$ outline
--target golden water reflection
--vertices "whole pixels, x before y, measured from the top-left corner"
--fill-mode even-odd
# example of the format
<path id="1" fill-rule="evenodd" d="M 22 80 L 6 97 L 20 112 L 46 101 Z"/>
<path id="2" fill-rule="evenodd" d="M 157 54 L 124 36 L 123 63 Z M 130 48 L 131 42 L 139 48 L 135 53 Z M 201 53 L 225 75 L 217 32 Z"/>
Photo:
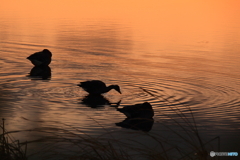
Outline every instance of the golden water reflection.
<path id="1" fill-rule="evenodd" d="M 0 34 L 1 54 L 0 61 L 1 117 L 6 116 L 9 121 L 8 130 L 27 129 L 34 127 L 53 126 L 71 125 L 93 135 L 101 133 L 101 129 L 94 119 L 110 130 L 121 130 L 113 124 L 123 121 L 125 117 L 117 112 L 115 108 L 107 104 L 121 102 L 120 106 L 130 105 L 147 101 L 151 103 L 156 114 L 154 124 L 150 132 L 156 133 L 167 134 L 157 122 L 169 121 L 169 117 L 164 116 L 163 112 L 177 119 L 176 115 L 169 107 L 178 107 L 188 114 L 186 107 L 191 107 L 202 131 L 207 138 L 220 134 L 225 136 L 229 134 L 235 138 L 240 131 L 232 131 L 237 128 L 231 129 L 234 125 L 239 123 L 239 77 L 240 59 L 239 55 L 240 35 L 239 2 L 234 0 L 206 1 L 175 0 L 165 1 L 114 1 L 106 0 L 100 1 L 92 0 L 88 1 L 64 0 L 54 2 L 44 1 L 17 1 L 9 0 L 1 3 L 0 10 Z M 98 107 L 94 104 L 89 103 L 86 93 L 75 85 L 79 82 L 93 79 L 99 79 L 109 84 L 119 84 L 124 94 L 118 95 L 113 90 L 100 99 L 102 107 Z M 28 56 L 47 47 L 53 54 L 53 60 L 47 75 L 52 75 L 50 80 L 32 80 L 26 77 L 33 67 L 25 58 Z M 24 121 L 22 117 L 36 121 L 41 121 L 45 123 L 35 123 L 31 121 Z M 155 98 L 143 90 L 141 87 L 153 94 L 159 95 Z M 18 137 L 28 137 L 24 132 Z M 236 145 L 231 138 L 232 146 Z M 68 130 L 74 130 L 71 126 Z"/>

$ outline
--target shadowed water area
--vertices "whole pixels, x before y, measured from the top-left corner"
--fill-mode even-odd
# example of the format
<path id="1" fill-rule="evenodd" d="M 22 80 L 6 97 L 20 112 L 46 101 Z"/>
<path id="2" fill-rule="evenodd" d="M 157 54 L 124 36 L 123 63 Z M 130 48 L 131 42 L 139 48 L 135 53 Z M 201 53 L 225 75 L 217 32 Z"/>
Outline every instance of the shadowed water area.
<path id="1" fill-rule="evenodd" d="M 121 108 L 125 106 L 148 102 L 152 105 L 154 112 L 153 120 L 147 123 L 148 134 L 159 135 L 167 142 L 167 154 L 178 152 L 170 147 L 177 146 L 184 150 L 184 140 L 174 133 L 182 133 L 186 139 L 191 139 L 179 125 L 188 126 L 179 114 L 186 116 L 192 124 L 196 124 L 201 138 L 204 143 L 220 136 L 220 150 L 226 152 L 231 151 L 240 153 L 240 55 L 240 13 L 237 7 L 237 1 L 222 1 L 218 2 L 211 0 L 207 2 L 197 1 L 172 1 L 166 2 L 160 1 L 132 3 L 126 1 L 118 2 L 106 1 L 94 3 L 90 1 L 82 2 L 75 1 L 71 2 L 64 1 L 49 3 L 40 1 L 27 3 L 23 6 L 24 2 L 11 3 L 11 1 L 5 2 L 0 7 L 0 118 L 6 118 L 5 127 L 8 131 L 33 129 L 40 127 L 60 127 L 77 134 L 85 134 L 93 136 L 99 136 L 108 131 L 114 136 L 124 139 L 130 138 L 155 148 L 156 143 L 143 135 L 137 136 L 140 131 L 118 126 L 114 123 L 127 122 L 125 115 L 117 111 L 117 107 Z M 88 80 L 100 80 L 109 85 L 116 84 L 120 86 L 122 94 L 113 90 L 94 100 L 81 88 L 76 85 L 80 82 Z M 33 53 L 47 48 L 53 53 L 51 65 L 43 70 L 34 67 L 26 58 Z M 20 132 L 13 135 L 21 141 L 29 141 L 45 135 L 47 133 Z M 214 140 L 207 148 L 208 154 L 211 150 L 217 151 L 219 144 Z M 29 146 L 29 155 L 43 146 L 36 144 Z M 46 76 L 35 77 L 28 76 L 30 72 L 39 73 Z M 193 151 L 186 147 L 186 153 Z M 82 132 L 77 133 L 76 128 Z"/>

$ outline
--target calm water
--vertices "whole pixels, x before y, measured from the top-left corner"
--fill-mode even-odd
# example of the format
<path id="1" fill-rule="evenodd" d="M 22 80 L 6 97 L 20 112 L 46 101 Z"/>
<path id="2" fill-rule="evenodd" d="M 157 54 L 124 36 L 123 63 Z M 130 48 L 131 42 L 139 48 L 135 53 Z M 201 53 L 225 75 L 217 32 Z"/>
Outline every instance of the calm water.
<path id="1" fill-rule="evenodd" d="M 117 136 L 124 138 L 129 137 L 130 129 L 120 128 L 114 124 L 124 120 L 125 116 L 106 103 L 115 103 L 121 101 L 119 107 L 149 101 L 152 105 L 155 113 L 153 126 L 149 134 L 159 134 L 167 141 L 177 145 L 181 141 L 177 135 L 168 136 L 170 131 L 165 126 L 171 127 L 173 131 L 182 132 L 174 120 L 181 122 L 181 119 L 176 112 L 177 108 L 191 120 L 190 107 L 193 113 L 202 139 L 205 143 L 219 135 L 221 139 L 221 151 L 240 151 L 240 70 L 240 12 L 236 1 L 218 1 L 211 0 L 207 2 L 198 1 L 192 2 L 182 1 L 177 2 L 173 1 L 165 2 L 158 1 L 149 3 L 143 2 L 138 3 L 103 1 L 99 3 L 88 1 L 84 3 L 75 1 L 70 2 L 64 1 L 48 3 L 39 1 L 29 3 L 6 1 L 0 7 L 0 117 L 6 119 L 6 128 L 11 131 L 28 129 L 40 127 L 62 127 L 74 132 L 74 127 L 90 135 L 101 135 L 106 130 L 115 132 Z M 87 93 L 77 86 L 79 81 L 98 79 L 104 81 L 107 85 L 117 84 L 121 87 L 122 96 L 113 90 L 104 95 L 106 104 L 96 108 L 82 102 Z M 53 59 L 50 66 L 52 77 L 46 80 L 26 76 L 34 66 L 25 58 L 35 52 L 40 51 L 45 48 L 49 49 L 53 54 Z M 43 135 L 30 132 L 20 132 L 14 136 L 22 142 Z M 210 148 L 217 151 L 217 145 L 216 140 Z M 147 141 L 142 136 L 138 141 Z M 155 147 L 149 141 L 149 147 Z M 67 127 L 61 124 L 69 125 L 73 127 Z"/>

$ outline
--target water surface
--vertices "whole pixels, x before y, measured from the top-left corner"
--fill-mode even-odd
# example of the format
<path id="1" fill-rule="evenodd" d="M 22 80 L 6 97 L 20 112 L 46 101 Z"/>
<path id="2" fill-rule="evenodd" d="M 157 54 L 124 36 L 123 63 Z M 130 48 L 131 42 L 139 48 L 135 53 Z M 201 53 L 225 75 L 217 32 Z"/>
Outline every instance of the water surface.
<path id="1" fill-rule="evenodd" d="M 178 136 L 169 136 L 169 132 L 163 124 L 167 124 L 172 130 L 181 132 L 181 128 L 172 121 L 178 121 L 184 124 L 178 114 L 179 110 L 192 121 L 191 109 L 203 141 L 206 142 L 220 135 L 221 140 L 221 151 L 239 151 L 240 95 L 240 48 L 240 24 L 239 17 L 240 13 L 237 7 L 237 1 L 196 1 L 192 2 L 184 1 L 165 1 L 131 3 L 127 1 L 115 2 L 110 1 L 94 2 L 90 1 L 82 2 L 74 1 L 70 2 L 64 1 L 50 3 L 39 1 L 26 3 L 7 1 L 2 4 L 0 8 L 0 105 L 0 117 L 6 118 L 6 129 L 11 130 L 21 130 L 42 127 L 58 127 L 62 123 L 77 128 L 90 135 L 101 135 L 105 130 L 113 131 L 122 138 L 129 137 L 130 129 L 120 128 L 114 124 L 123 121 L 126 117 L 107 103 L 116 103 L 120 101 L 120 107 L 146 102 L 151 103 L 155 113 L 153 126 L 149 133 L 161 135 L 174 143 L 180 141 Z M 104 95 L 105 104 L 94 108 L 82 102 L 87 93 L 77 86 L 78 82 L 93 79 L 103 80 L 107 85 L 117 84 L 121 87 L 122 96 L 113 90 Z M 45 48 L 49 49 L 53 54 L 53 59 L 50 67 L 52 75 L 50 79 L 26 77 L 33 67 L 26 57 Z M 42 135 L 29 132 L 22 132 L 15 137 L 23 141 Z M 215 142 L 211 149 L 216 151 L 218 146 Z M 66 128 L 74 132 L 74 128 Z M 142 137 L 139 141 L 146 141 Z"/>

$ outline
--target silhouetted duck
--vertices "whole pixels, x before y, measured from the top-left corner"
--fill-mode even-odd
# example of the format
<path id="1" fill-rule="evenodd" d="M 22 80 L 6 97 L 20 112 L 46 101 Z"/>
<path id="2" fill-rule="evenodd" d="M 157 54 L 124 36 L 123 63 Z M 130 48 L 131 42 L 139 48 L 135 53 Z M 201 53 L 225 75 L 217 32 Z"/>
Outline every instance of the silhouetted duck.
<path id="1" fill-rule="evenodd" d="M 152 118 L 154 116 L 154 112 L 150 103 L 146 102 L 145 103 L 132 105 L 130 106 L 126 106 L 122 108 L 118 108 L 117 111 L 124 113 L 128 118 Z"/>
<path id="2" fill-rule="evenodd" d="M 47 49 L 42 50 L 44 51 L 38 52 L 37 52 L 33 54 L 26 58 L 29 59 L 32 63 L 33 65 L 38 66 L 48 66 L 51 62 L 52 53 Z"/>
<path id="3" fill-rule="evenodd" d="M 90 80 L 92 81 L 79 82 L 81 83 L 77 85 L 80 87 L 81 87 L 87 92 L 92 95 L 99 95 L 107 92 L 111 90 L 112 89 L 114 89 L 121 94 L 120 87 L 117 85 L 111 85 L 107 87 L 105 83 L 99 80 Z"/>

